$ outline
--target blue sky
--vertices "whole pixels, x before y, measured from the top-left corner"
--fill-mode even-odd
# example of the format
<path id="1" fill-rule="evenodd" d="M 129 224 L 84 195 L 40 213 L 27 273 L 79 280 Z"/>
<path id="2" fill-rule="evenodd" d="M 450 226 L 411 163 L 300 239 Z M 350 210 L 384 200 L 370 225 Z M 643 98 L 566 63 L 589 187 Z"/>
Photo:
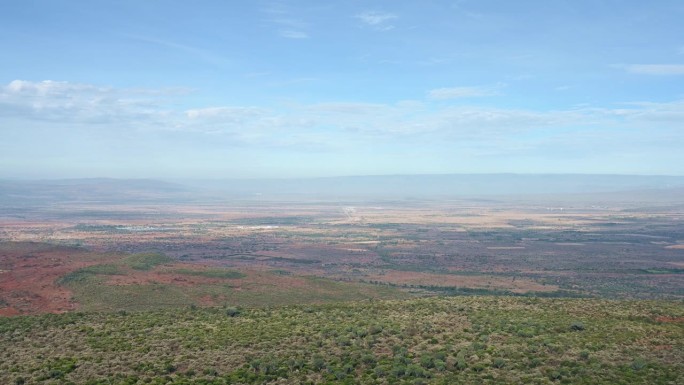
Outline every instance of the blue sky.
<path id="1" fill-rule="evenodd" d="M 632 0 L 291 1 L 8 1 L 3 2 L 0 14 L 0 178 L 127 177 L 178 178 L 308 177 L 316 176 L 441 173 L 599 173 L 684 175 L 684 1 Z"/>

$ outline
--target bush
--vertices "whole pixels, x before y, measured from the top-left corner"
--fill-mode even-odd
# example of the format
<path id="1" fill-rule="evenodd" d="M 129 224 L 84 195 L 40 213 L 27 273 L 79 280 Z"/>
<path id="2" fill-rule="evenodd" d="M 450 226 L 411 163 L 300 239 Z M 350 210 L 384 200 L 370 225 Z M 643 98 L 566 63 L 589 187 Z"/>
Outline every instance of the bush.
<path id="1" fill-rule="evenodd" d="M 420 366 L 413 364 L 411 364 L 407 366 L 406 371 L 406 375 L 411 377 L 415 377 L 419 378 L 424 376 L 424 372 L 422 368 Z"/>
<path id="2" fill-rule="evenodd" d="M 321 369 L 325 368 L 325 362 L 322 356 L 318 355 L 313 357 L 312 365 L 315 370 L 318 371 L 323 370 Z"/>
<path id="3" fill-rule="evenodd" d="M 366 354 L 361 357 L 361 361 L 365 364 L 367 365 L 371 365 L 375 364 L 376 360 L 374 355 L 372 354 Z"/>
<path id="4" fill-rule="evenodd" d="M 536 357 L 535 357 L 530 360 L 529 365 L 530 368 L 534 368 L 539 366 L 542 364 L 542 360 L 540 358 Z"/>
<path id="5" fill-rule="evenodd" d="M 426 368 L 429 369 L 434 367 L 434 362 L 433 358 L 429 355 L 423 355 L 420 360 L 421 365 Z"/>
<path id="6" fill-rule="evenodd" d="M 635 370 L 640 370 L 646 367 L 647 366 L 647 362 L 644 359 L 640 358 L 636 358 L 631 364 L 631 368 Z"/>
<path id="7" fill-rule="evenodd" d="M 228 307 L 226 310 L 226 315 L 230 317 L 235 317 L 239 315 L 240 315 L 241 312 L 239 308 L 235 307 Z"/>
<path id="8" fill-rule="evenodd" d="M 578 321 L 571 323 L 570 329 L 574 331 L 581 331 L 585 330 L 585 327 L 583 323 Z"/>
<path id="9" fill-rule="evenodd" d="M 466 369 L 467 365 L 465 359 L 461 358 L 459 359 L 457 359 L 455 366 L 456 369 L 458 370 L 462 370 Z"/>

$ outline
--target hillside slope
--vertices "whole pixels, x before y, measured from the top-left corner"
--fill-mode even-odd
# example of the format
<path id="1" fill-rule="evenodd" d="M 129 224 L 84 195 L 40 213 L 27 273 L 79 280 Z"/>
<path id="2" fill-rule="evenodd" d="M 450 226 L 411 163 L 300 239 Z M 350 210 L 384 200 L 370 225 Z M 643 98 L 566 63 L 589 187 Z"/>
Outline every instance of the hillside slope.
<path id="1" fill-rule="evenodd" d="M 562 383 L 585 384 L 679 384 L 684 382 L 684 310 L 681 302 L 653 301 L 621 301 L 495 297 L 459 297 L 393 301 L 368 301 L 344 304 L 251 309 L 223 308 L 190 308 L 152 312 L 84 313 L 7 318 L 0 318 L 0 384 L 262 384 L 340 383 L 385 384 L 494 384 L 515 383 L 538 384 Z"/>

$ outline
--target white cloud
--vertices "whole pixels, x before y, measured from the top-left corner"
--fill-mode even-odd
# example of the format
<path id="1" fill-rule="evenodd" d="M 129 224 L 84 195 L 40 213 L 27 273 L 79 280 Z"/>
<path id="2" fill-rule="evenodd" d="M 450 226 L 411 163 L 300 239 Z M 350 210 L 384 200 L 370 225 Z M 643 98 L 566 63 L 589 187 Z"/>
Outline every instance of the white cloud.
<path id="1" fill-rule="evenodd" d="M 214 143 L 254 146 L 282 146 L 295 147 L 299 144 L 311 149 L 311 138 L 322 145 L 349 146 L 374 140 L 399 142 L 428 141 L 464 145 L 489 142 L 495 140 L 503 146 L 508 142 L 519 142 L 540 133 L 542 137 L 558 132 L 593 131 L 599 135 L 606 130 L 617 130 L 641 132 L 655 140 L 668 135 L 668 145 L 684 142 L 681 124 L 684 119 L 684 101 L 665 103 L 634 103 L 615 108 L 593 108 L 585 106 L 570 109 L 540 111 L 521 109 L 446 105 L 430 102 L 435 97 L 461 97 L 485 93 L 480 89 L 465 91 L 461 89 L 433 90 L 431 97 L 423 101 L 400 101 L 396 103 L 335 102 L 308 104 L 290 104 L 269 108 L 245 106 L 218 106 L 189 109 L 177 109 L 178 101 L 161 91 L 103 87 L 93 85 L 51 81 L 35 82 L 16 80 L 0 87 L 0 130 L 55 131 L 56 140 L 74 130 L 106 132 L 133 140 L 144 132 L 150 135 L 164 135 L 169 132 Z M 189 95 L 172 94 L 174 98 L 185 98 Z M 606 142 L 612 139 L 605 133 Z"/>
<path id="2" fill-rule="evenodd" d="M 308 27 L 308 23 L 307 23 L 302 20 L 294 18 L 275 18 L 270 21 L 274 23 L 285 27 L 289 27 L 293 29 L 303 29 L 307 27 Z"/>
<path id="3" fill-rule="evenodd" d="M 185 115 L 191 119 L 214 118 L 220 118 L 240 116 L 254 116 L 259 115 L 263 112 L 261 109 L 253 107 L 210 107 L 206 108 L 185 110 Z"/>
<path id="4" fill-rule="evenodd" d="M 306 106 L 305 109 L 313 113 L 317 112 L 324 113 L 340 114 L 359 115 L 376 114 L 382 110 L 386 110 L 389 106 L 382 104 L 364 103 L 342 102 L 336 102 L 332 103 L 320 103 Z"/>
<path id="5" fill-rule="evenodd" d="M 44 96 L 62 94 L 67 94 L 71 92 L 82 92 L 86 91 L 101 92 L 107 92 L 109 89 L 95 87 L 91 85 L 78 84 L 58 81 L 47 80 L 39 82 L 34 82 L 19 80 L 12 80 L 5 88 L 5 92 L 17 95 L 21 94 L 44 97 Z"/>
<path id="6" fill-rule="evenodd" d="M 306 39 L 310 36 L 306 33 L 301 31 L 291 30 L 281 30 L 279 33 L 281 37 L 292 39 Z"/>
<path id="7" fill-rule="evenodd" d="M 555 87 L 554 90 L 559 91 L 566 91 L 574 88 L 574 86 L 570 85 L 560 85 Z"/>
<path id="8" fill-rule="evenodd" d="M 454 87 L 434 89 L 428 92 L 428 98 L 436 100 L 442 100 L 462 98 L 482 97 L 498 95 L 500 86 L 494 87 L 488 87 L 484 86 L 482 87 Z"/>
<path id="9" fill-rule="evenodd" d="M 304 10 L 287 6 L 281 3 L 273 3 L 261 10 L 268 15 L 266 22 L 277 28 L 278 35 L 284 38 L 293 39 L 306 39 L 310 37 L 309 31 L 309 23 L 301 18 L 302 14 Z"/>
<path id="10" fill-rule="evenodd" d="M 625 66 L 626 70 L 631 73 L 641 74 L 656 75 L 684 75 L 684 65 L 680 64 L 634 64 Z"/>
<path id="11" fill-rule="evenodd" d="M 399 18 L 396 14 L 384 12 L 372 11 L 365 11 L 361 13 L 356 15 L 355 17 L 367 25 L 372 27 L 378 30 L 389 30 L 395 27 L 387 22 Z"/>
<path id="12" fill-rule="evenodd" d="M 681 125 L 684 120 L 684 100 L 661 103 L 646 102 L 628 103 L 629 108 L 615 109 L 609 109 L 605 110 L 605 114 L 609 116 L 614 116 L 623 118 L 625 122 L 652 127 L 666 127 L 675 128 Z"/>
<path id="13" fill-rule="evenodd" d="M 126 89 L 118 89 L 107 87 L 50 80 L 35 82 L 20 80 L 15 80 L 0 88 L 0 112 L 9 117 L 24 119 L 68 123 L 91 124 L 104 124 L 128 122 L 139 122 L 143 124 L 150 119 L 152 115 L 158 115 L 155 119 L 166 114 L 161 104 L 166 96 L 179 94 L 177 90 L 170 89 L 168 93 L 164 90 Z"/>

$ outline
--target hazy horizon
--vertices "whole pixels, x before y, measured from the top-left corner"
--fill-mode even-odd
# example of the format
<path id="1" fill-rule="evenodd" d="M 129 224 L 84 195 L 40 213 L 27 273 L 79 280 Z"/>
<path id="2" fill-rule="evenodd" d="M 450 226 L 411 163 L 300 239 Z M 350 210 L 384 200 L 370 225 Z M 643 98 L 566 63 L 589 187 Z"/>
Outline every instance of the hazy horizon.
<path id="1" fill-rule="evenodd" d="M 6 54 L 0 65 L 0 178 L 41 179 L 86 178 L 218 179 L 307 178 L 373 175 L 471 174 L 573 174 L 684 175 L 684 39 L 684 5 L 679 1 L 527 1 L 522 3 L 499 0 L 427 2 L 399 1 L 354 1 L 336 2 L 263 0 L 251 2 L 138 2 L 40 1 L 7 3 L 0 14 L 3 36 L 0 48 Z"/>
<path id="2" fill-rule="evenodd" d="M 280 180 L 305 180 L 328 179 L 363 178 L 412 177 L 528 177 L 593 177 L 658 178 L 684 178 L 684 174 L 680 175 L 674 174 L 640 174 L 618 173 L 529 173 L 507 172 L 469 173 L 423 173 L 409 174 L 405 173 L 383 174 L 350 174 L 319 176 L 284 176 L 262 177 L 258 176 L 246 177 L 217 176 L 213 177 L 159 177 L 155 176 L 129 177 L 90 176 L 78 177 L 49 177 L 41 178 L 21 176 L 13 177 L 0 177 L 0 181 L 15 181 L 38 182 L 43 181 L 48 182 L 89 180 L 140 181 L 178 182 L 211 181 L 238 181 L 242 180 L 251 181 Z"/>
<path id="3" fill-rule="evenodd" d="M 470 174 L 450 174 L 446 175 L 400 175 L 283 179 L 123 179 L 101 178 L 38 180 L 0 180 L 0 203 L 10 207 L 32 205 L 43 206 L 60 202 L 89 202 L 122 204 L 140 202 L 154 203 L 169 202 L 181 203 L 214 202 L 228 202 L 233 200 L 272 201 L 282 200 L 299 201 L 371 201 L 455 199 L 505 199 L 532 200 L 537 204 L 542 201 L 555 201 L 592 203 L 610 201 L 630 202 L 639 205 L 656 203 L 681 204 L 684 190 L 684 176 L 570 175 Z"/>

